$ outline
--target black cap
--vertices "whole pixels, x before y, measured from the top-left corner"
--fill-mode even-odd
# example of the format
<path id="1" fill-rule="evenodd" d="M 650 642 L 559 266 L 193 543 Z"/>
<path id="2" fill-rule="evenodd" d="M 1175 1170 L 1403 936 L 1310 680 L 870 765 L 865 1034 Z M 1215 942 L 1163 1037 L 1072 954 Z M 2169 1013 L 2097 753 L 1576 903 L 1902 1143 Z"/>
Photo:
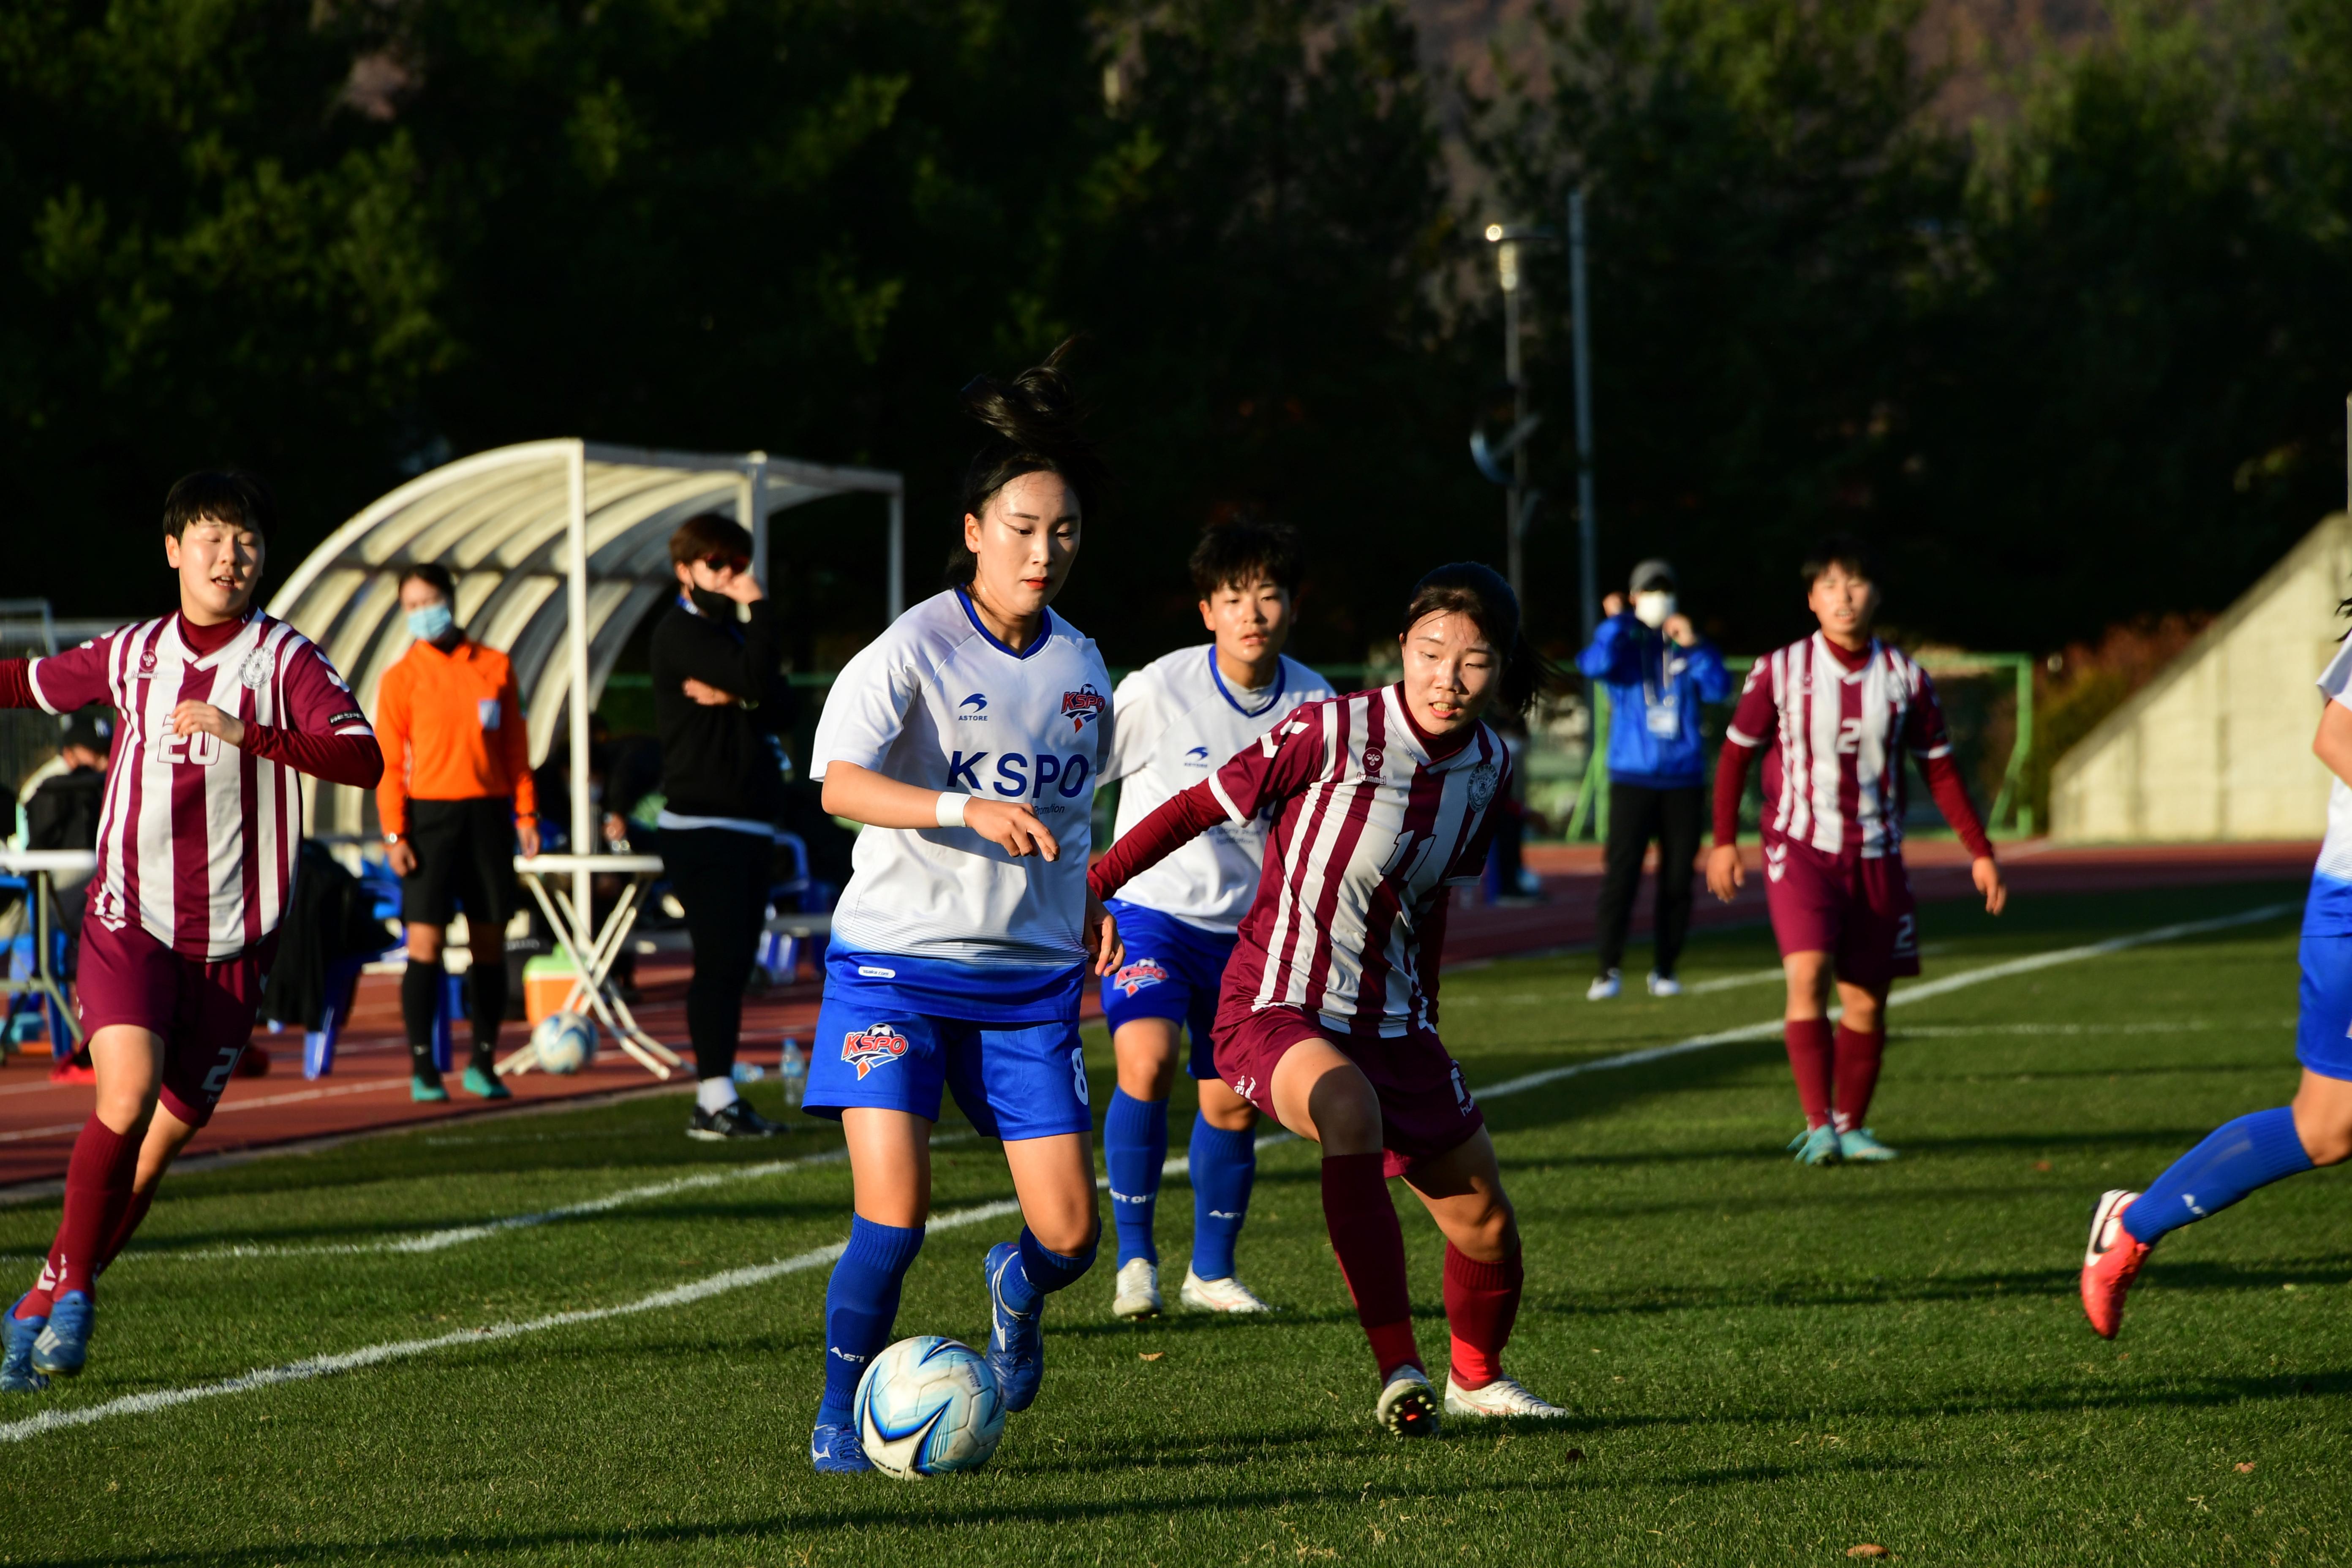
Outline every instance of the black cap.
<path id="1" fill-rule="evenodd" d="M 1630 590 L 1636 594 L 1661 587 L 1672 592 L 1678 586 L 1675 570 L 1669 563 L 1661 557 L 1643 560 L 1633 570 L 1630 580 Z"/>
<path id="2" fill-rule="evenodd" d="M 116 716 L 109 707 L 95 704 L 78 710 L 70 716 L 60 739 L 60 747 L 78 746 L 103 755 L 109 753 L 116 725 Z"/>

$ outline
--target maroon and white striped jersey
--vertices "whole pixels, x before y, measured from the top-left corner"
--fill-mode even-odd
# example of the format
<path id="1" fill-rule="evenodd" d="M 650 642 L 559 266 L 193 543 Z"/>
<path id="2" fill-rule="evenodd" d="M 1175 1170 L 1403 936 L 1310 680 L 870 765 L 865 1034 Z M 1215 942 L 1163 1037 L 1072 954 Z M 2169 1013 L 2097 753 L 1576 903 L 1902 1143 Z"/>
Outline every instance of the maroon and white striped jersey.
<path id="1" fill-rule="evenodd" d="M 1822 635 L 1817 633 L 1755 661 L 1726 732 L 1728 742 L 1751 750 L 1769 744 L 1763 773 L 1765 840 L 1792 839 L 1831 855 L 1856 848 L 1865 858 L 1900 853 L 1906 788 L 1899 751 L 1908 751 L 1926 765 L 1952 752 L 1931 679 L 1914 658 L 1874 638 L 1852 668 Z"/>
<path id="2" fill-rule="evenodd" d="M 1425 943 L 1441 941 L 1450 887 L 1479 878 L 1493 834 L 1497 800 L 1507 799 L 1511 762 L 1501 737 L 1482 722 L 1455 751 L 1434 760 L 1406 711 L 1400 685 L 1306 705 L 1214 772 L 1205 784 L 1231 821 L 1244 825 L 1271 809 L 1274 818 L 1256 897 L 1243 921 L 1225 978 L 1225 994 L 1250 994 L 1254 1009 L 1287 1005 L 1316 1012 L 1332 1027 L 1360 1035 L 1395 1036 L 1435 1026 L 1434 985 L 1424 985 L 1420 961 Z"/>
<path id="3" fill-rule="evenodd" d="M 294 766 L 256 753 L 255 735 L 241 751 L 207 733 L 173 734 L 170 716 L 181 700 L 206 701 L 248 724 L 318 736 L 373 736 L 356 699 L 316 647 L 289 626 L 256 610 L 224 647 L 202 657 L 183 639 L 177 614 L 127 626 L 58 655 L 32 660 L 26 671 L 35 702 L 54 714 L 102 701 L 120 712 L 100 817 L 89 912 L 113 931 L 132 921 L 183 956 L 215 961 L 234 956 L 278 928 L 304 826 L 300 777 Z"/>

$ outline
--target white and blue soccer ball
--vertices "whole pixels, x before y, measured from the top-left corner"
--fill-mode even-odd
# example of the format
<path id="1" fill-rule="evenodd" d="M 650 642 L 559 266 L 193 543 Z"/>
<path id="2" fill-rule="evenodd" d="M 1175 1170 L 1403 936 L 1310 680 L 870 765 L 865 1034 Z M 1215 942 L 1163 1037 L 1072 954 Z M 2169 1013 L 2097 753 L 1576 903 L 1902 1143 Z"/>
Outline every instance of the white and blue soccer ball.
<path id="1" fill-rule="evenodd" d="M 565 1075 L 578 1073 L 593 1059 L 598 1041 L 593 1021 L 578 1013 L 562 1010 L 542 1018 L 533 1030 L 531 1039 L 539 1067 L 550 1072 Z"/>
<path id="2" fill-rule="evenodd" d="M 977 1469 L 992 1455 L 1002 1439 L 1006 1415 L 998 1384 L 982 1356 L 965 1344 L 935 1334 L 902 1339 L 877 1355 L 861 1378 L 855 1399 L 855 1416 L 864 1454 L 884 1473 L 906 1479 Z"/>

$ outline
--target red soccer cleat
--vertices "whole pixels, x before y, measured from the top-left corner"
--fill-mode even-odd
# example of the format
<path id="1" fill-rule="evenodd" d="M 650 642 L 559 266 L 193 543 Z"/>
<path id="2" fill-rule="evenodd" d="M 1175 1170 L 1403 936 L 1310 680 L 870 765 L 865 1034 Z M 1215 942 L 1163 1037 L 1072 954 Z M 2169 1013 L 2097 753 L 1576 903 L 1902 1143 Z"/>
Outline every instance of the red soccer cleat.
<path id="1" fill-rule="evenodd" d="M 2123 1228 L 2120 1217 L 2139 1194 L 2121 1188 L 2105 1192 L 2095 1208 L 2080 1282 L 2082 1303 L 2091 1325 L 2103 1338 L 2113 1340 L 2119 1330 L 2125 1298 L 2153 1246 L 2140 1242 Z"/>

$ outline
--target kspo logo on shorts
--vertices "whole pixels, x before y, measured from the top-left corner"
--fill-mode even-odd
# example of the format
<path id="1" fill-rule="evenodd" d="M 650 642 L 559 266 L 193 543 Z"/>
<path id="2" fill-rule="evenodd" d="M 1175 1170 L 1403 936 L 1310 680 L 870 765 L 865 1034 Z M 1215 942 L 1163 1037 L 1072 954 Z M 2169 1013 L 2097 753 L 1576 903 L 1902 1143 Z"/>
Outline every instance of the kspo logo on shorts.
<path id="1" fill-rule="evenodd" d="M 165 764 L 209 766 L 219 758 L 224 747 L 219 738 L 208 732 L 200 731 L 187 735 L 165 732 L 155 735 L 151 743 L 151 754 L 153 760 Z"/>
<path id="2" fill-rule="evenodd" d="M 856 1067 L 857 1078 L 861 1080 L 877 1067 L 887 1065 L 902 1058 L 908 1047 L 908 1039 L 887 1023 L 877 1023 L 865 1030 L 845 1035 L 841 1059 Z"/>
<path id="3" fill-rule="evenodd" d="M 1087 785 L 1093 763 L 1085 754 L 1041 754 L 1033 758 L 1025 753 L 954 751 L 950 762 L 950 789 L 959 785 L 970 793 L 980 793 L 983 787 L 982 763 L 993 754 L 996 760 L 985 781 L 988 790 L 1008 800 L 1043 796 L 1050 784 L 1060 797 L 1075 799 Z"/>
<path id="4" fill-rule="evenodd" d="M 1113 978 L 1112 984 L 1131 998 L 1142 988 L 1166 981 L 1170 978 L 1169 972 L 1153 959 L 1147 957 L 1130 963 L 1120 969 Z"/>

